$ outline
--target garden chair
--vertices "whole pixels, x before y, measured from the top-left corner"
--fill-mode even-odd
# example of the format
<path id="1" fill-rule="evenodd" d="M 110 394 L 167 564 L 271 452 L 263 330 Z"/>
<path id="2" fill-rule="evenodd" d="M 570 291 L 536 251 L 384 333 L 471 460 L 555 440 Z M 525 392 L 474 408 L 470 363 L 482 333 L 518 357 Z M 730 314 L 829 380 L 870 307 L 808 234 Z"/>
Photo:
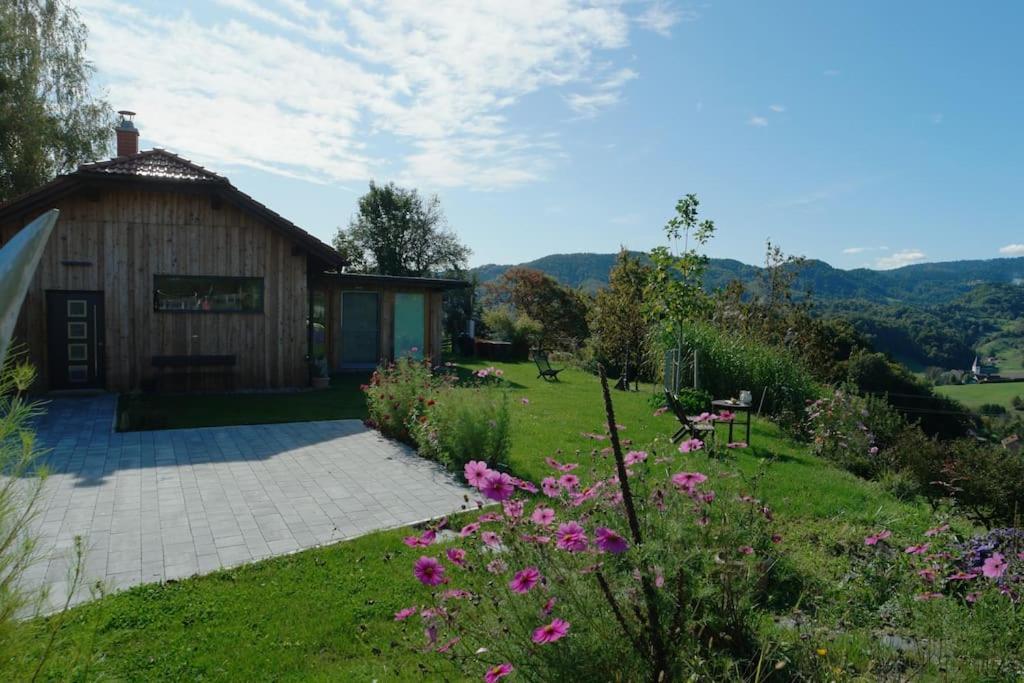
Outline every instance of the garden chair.
<path id="1" fill-rule="evenodd" d="M 715 432 L 715 427 L 713 423 L 699 421 L 694 417 L 687 416 L 685 410 L 674 394 L 666 388 L 665 393 L 667 405 L 680 423 L 680 427 L 671 438 L 671 443 L 676 443 L 682 440 L 685 436 L 689 435 L 702 441 L 706 441 L 708 437 L 714 440 Z"/>
<path id="2" fill-rule="evenodd" d="M 546 352 L 539 350 L 534 350 L 533 357 L 539 371 L 538 378 L 542 378 L 546 380 L 558 381 L 558 375 L 565 368 L 553 368 L 550 363 Z"/>

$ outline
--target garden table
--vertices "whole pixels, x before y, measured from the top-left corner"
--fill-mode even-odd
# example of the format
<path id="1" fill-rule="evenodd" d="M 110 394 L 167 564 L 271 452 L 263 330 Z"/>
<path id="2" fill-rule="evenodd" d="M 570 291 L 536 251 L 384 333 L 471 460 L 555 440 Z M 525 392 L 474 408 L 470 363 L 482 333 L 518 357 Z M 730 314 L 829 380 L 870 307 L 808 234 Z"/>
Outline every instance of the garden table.
<path id="1" fill-rule="evenodd" d="M 726 410 L 735 413 L 741 412 L 746 413 L 746 420 L 745 424 L 746 432 L 746 444 L 750 444 L 751 421 L 752 411 L 752 404 L 748 403 L 742 403 L 733 399 L 720 399 L 718 400 L 713 400 L 711 404 L 713 409 Z M 733 430 L 735 419 L 730 419 L 728 423 L 729 428 L 728 439 L 729 444 L 733 442 Z"/>

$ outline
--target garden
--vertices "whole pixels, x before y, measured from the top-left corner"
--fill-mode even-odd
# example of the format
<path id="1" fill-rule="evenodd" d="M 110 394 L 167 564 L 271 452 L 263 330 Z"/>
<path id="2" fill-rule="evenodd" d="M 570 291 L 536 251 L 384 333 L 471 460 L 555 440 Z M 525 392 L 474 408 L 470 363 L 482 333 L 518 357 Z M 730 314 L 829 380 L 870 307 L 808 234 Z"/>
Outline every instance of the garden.
<path id="1" fill-rule="evenodd" d="M 894 679 L 1007 680 L 1024 676 L 1024 636 L 1019 603 L 1024 577 L 1024 536 L 1017 527 L 1024 488 L 1024 464 L 983 437 L 988 425 L 936 396 L 882 356 L 860 346 L 847 330 L 809 317 L 803 305 L 789 296 L 788 259 L 769 251 L 772 270 L 754 298 L 736 290 L 708 297 L 699 286 L 703 260 L 695 250 L 713 233 L 713 224 L 697 221 L 695 197 L 686 197 L 668 229 L 671 244 L 683 238 L 684 250 L 655 250 L 642 277 L 626 263 L 587 316 L 566 315 L 578 300 L 531 276 L 558 304 L 529 310 L 529 281 L 506 282 L 489 320 L 494 330 L 560 351 L 558 381 L 541 378 L 534 364 L 453 357 L 437 366 L 403 357 L 382 366 L 361 386 L 366 424 L 445 467 L 471 490 L 461 514 L 178 582 L 136 587 L 56 615 L 13 625 L 4 662 L 14 678 L 94 679 L 486 680 L 843 680 Z M 698 420 L 712 426 L 727 418 L 710 410 L 709 399 L 749 390 L 758 400 L 750 442 L 728 441 L 723 425 L 701 438 L 669 439 L 680 423 L 665 404 L 663 360 L 682 349 L 698 358 L 702 389 L 675 388 Z M 565 340 L 585 325 L 596 332 L 582 343 Z"/>

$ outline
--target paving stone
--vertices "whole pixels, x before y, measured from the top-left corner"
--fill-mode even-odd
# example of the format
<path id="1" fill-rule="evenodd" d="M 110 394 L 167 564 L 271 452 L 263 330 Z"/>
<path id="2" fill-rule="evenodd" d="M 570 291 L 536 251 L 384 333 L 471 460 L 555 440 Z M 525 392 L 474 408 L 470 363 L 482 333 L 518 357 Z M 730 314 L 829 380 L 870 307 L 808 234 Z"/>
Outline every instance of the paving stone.
<path id="1" fill-rule="evenodd" d="M 61 608 L 67 592 L 66 567 L 75 536 L 81 535 L 86 542 L 85 585 L 101 580 L 108 590 L 120 590 L 139 583 L 177 579 L 269 557 L 458 511 L 468 491 L 434 464 L 419 458 L 407 447 L 384 439 L 355 420 L 348 420 L 122 433 L 112 432 L 117 397 L 106 395 L 97 397 L 52 399 L 36 426 L 41 447 L 51 449 L 42 457 L 50 470 L 34 525 L 43 559 L 24 575 L 27 585 L 50 585 L 53 609 Z M 81 591 L 71 598 L 71 605 L 89 599 L 89 591 Z"/>

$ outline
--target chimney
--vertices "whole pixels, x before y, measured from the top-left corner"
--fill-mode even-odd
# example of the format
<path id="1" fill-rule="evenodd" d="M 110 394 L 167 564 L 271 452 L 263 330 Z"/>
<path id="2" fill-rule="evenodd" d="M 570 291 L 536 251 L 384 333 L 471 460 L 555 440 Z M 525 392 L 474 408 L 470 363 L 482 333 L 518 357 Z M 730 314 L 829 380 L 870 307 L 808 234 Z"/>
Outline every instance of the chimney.
<path id="1" fill-rule="evenodd" d="M 117 157 L 125 157 L 134 155 L 139 152 L 139 147 L 138 143 L 139 133 L 133 122 L 135 112 L 121 109 L 118 113 L 120 117 L 118 124 L 115 128 L 116 135 Z"/>

